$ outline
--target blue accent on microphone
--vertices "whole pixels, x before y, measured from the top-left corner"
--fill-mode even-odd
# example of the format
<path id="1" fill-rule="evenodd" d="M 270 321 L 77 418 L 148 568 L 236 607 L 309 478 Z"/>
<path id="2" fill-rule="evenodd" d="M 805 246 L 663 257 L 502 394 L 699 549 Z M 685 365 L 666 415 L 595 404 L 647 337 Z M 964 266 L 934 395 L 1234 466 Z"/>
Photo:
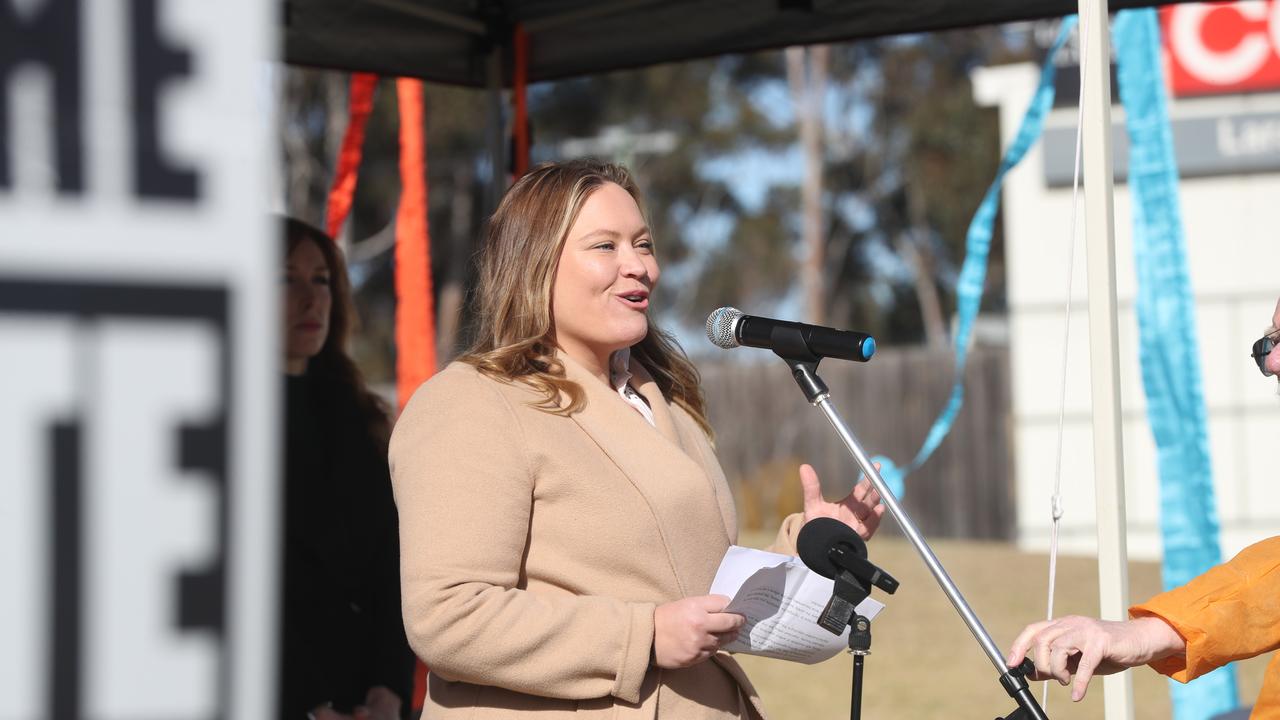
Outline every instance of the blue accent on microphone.
<path id="1" fill-rule="evenodd" d="M 863 359 L 869 360 L 876 352 L 876 343 L 874 339 L 869 337 L 864 342 L 862 346 Z"/>

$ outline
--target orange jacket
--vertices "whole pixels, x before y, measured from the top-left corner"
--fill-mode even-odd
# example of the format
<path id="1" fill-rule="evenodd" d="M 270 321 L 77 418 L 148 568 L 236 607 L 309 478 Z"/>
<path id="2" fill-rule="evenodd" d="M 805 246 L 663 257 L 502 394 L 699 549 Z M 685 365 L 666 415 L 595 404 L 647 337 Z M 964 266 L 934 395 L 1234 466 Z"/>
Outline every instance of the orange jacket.
<path id="1" fill-rule="evenodd" d="M 1186 641 L 1186 654 L 1149 663 L 1153 669 L 1180 682 L 1187 682 L 1232 661 L 1251 657 L 1280 648 L 1280 535 L 1247 547 L 1227 563 L 1214 567 L 1185 585 L 1156 596 L 1129 609 L 1130 617 L 1157 616 L 1174 628 Z M 1280 720 L 1280 655 L 1276 655 L 1266 668 L 1262 689 L 1250 719 Z"/>

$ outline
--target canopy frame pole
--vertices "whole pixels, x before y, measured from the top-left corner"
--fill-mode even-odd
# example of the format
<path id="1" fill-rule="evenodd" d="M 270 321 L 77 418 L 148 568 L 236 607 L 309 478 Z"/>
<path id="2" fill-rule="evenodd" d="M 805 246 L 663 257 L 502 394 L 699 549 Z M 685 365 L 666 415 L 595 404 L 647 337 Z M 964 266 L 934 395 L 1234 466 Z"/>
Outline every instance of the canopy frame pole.
<path id="1" fill-rule="evenodd" d="M 506 189 L 507 179 L 506 132 L 503 74 L 503 54 L 501 44 L 494 43 L 491 48 L 487 61 L 486 73 L 488 100 L 487 104 L 488 116 L 486 131 L 490 168 L 489 182 L 485 196 L 485 216 L 496 210 L 499 202 Z"/>
<path id="2" fill-rule="evenodd" d="M 513 179 L 518 179 L 528 171 L 530 166 L 530 133 L 527 98 L 527 80 L 530 51 L 528 34 L 522 26 L 518 24 L 514 27 L 512 45 L 513 63 L 512 102 L 513 106 L 512 139 L 512 159 Z"/>
<path id="3" fill-rule="evenodd" d="M 411 2 L 407 0 L 366 0 L 372 4 L 413 17 L 456 29 L 479 36 L 485 36 L 489 31 L 488 26 L 481 21 L 468 16 L 428 7 L 421 3 Z"/>
<path id="4" fill-rule="evenodd" d="M 1119 382 L 1117 298 L 1116 290 L 1110 66 L 1110 30 L 1108 0 L 1078 0 L 1082 51 L 1083 115 L 1083 180 L 1085 200 L 1093 444 L 1098 550 L 1098 568 L 1101 618 L 1111 620 L 1126 620 L 1129 601 L 1121 401 Z M 1106 720 L 1131 720 L 1134 716 L 1132 679 L 1129 671 L 1104 677 L 1104 704 Z"/>
<path id="5" fill-rule="evenodd" d="M 537 19 L 528 20 L 523 23 L 527 32 L 534 33 L 555 29 L 578 22 L 604 17 L 622 12 L 639 9 L 656 4 L 654 0 L 615 0 L 608 2 L 597 0 L 578 9 Z"/>

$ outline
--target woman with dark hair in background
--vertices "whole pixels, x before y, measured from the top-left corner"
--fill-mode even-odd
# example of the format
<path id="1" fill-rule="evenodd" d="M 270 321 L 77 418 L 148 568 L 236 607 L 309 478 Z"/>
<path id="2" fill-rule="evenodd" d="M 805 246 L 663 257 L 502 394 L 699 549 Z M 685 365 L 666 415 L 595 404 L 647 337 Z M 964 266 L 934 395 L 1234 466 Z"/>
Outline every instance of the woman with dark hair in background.
<path id="1" fill-rule="evenodd" d="M 331 719 L 351 716 L 387 720 L 399 718 L 411 687 L 414 658 L 405 638 L 400 610 L 397 516 L 391 492 L 386 456 L 389 422 L 384 405 L 369 390 L 345 349 L 354 319 L 349 281 L 338 248 L 325 233 L 298 220 L 285 218 L 285 303 L 286 441 L 285 541 L 280 689 L 281 717 Z"/>

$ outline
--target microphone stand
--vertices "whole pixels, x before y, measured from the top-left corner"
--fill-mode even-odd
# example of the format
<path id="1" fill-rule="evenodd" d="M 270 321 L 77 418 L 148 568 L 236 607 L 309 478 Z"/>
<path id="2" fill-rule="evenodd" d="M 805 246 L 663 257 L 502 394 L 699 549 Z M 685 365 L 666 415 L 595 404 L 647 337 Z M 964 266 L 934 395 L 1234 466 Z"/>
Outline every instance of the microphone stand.
<path id="1" fill-rule="evenodd" d="M 834 583 L 832 596 L 817 621 L 820 626 L 836 635 L 842 634 L 847 626 L 850 630 L 848 640 L 848 651 L 853 657 L 852 679 L 850 702 L 850 720 L 860 720 L 864 665 L 865 657 L 871 653 L 871 620 L 857 612 L 856 606 L 870 595 L 870 588 L 873 584 L 891 594 L 897 590 L 898 582 L 882 570 L 864 559 L 859 559 L 848 564 L 858 568 L 857 573 L 846 566 L 841 566 L 833 579 Z M 841 552 L 833 549 L 832 553 Z"/>
<path id="2" fill-rule="evenodd" d="M 1035 668 L 1028 658 L 1018 668 L 1008 669 L 1005 658 L 904 509 L 892 493 L 860 443 L 831 403 L 829 388 L 816 372 L 820 358 L 810 351 L 800 332 L 794 328 L 778 327 L 772 334 L 773 352 L 783 359 L 791 369 L 793 377 L 810 404 L 821 410 L 847 448 L 857 464 L 879 493 L 888 511 L 897 522 L 999 675 L 999 681 L 1007 694 L 1017 702 L 1018 707 L 1012 713 L 996 720 L 1049 720 L 1030 692 L 1025 678 Z M 858 668 L 855 654 L 855 675 Z"/>

